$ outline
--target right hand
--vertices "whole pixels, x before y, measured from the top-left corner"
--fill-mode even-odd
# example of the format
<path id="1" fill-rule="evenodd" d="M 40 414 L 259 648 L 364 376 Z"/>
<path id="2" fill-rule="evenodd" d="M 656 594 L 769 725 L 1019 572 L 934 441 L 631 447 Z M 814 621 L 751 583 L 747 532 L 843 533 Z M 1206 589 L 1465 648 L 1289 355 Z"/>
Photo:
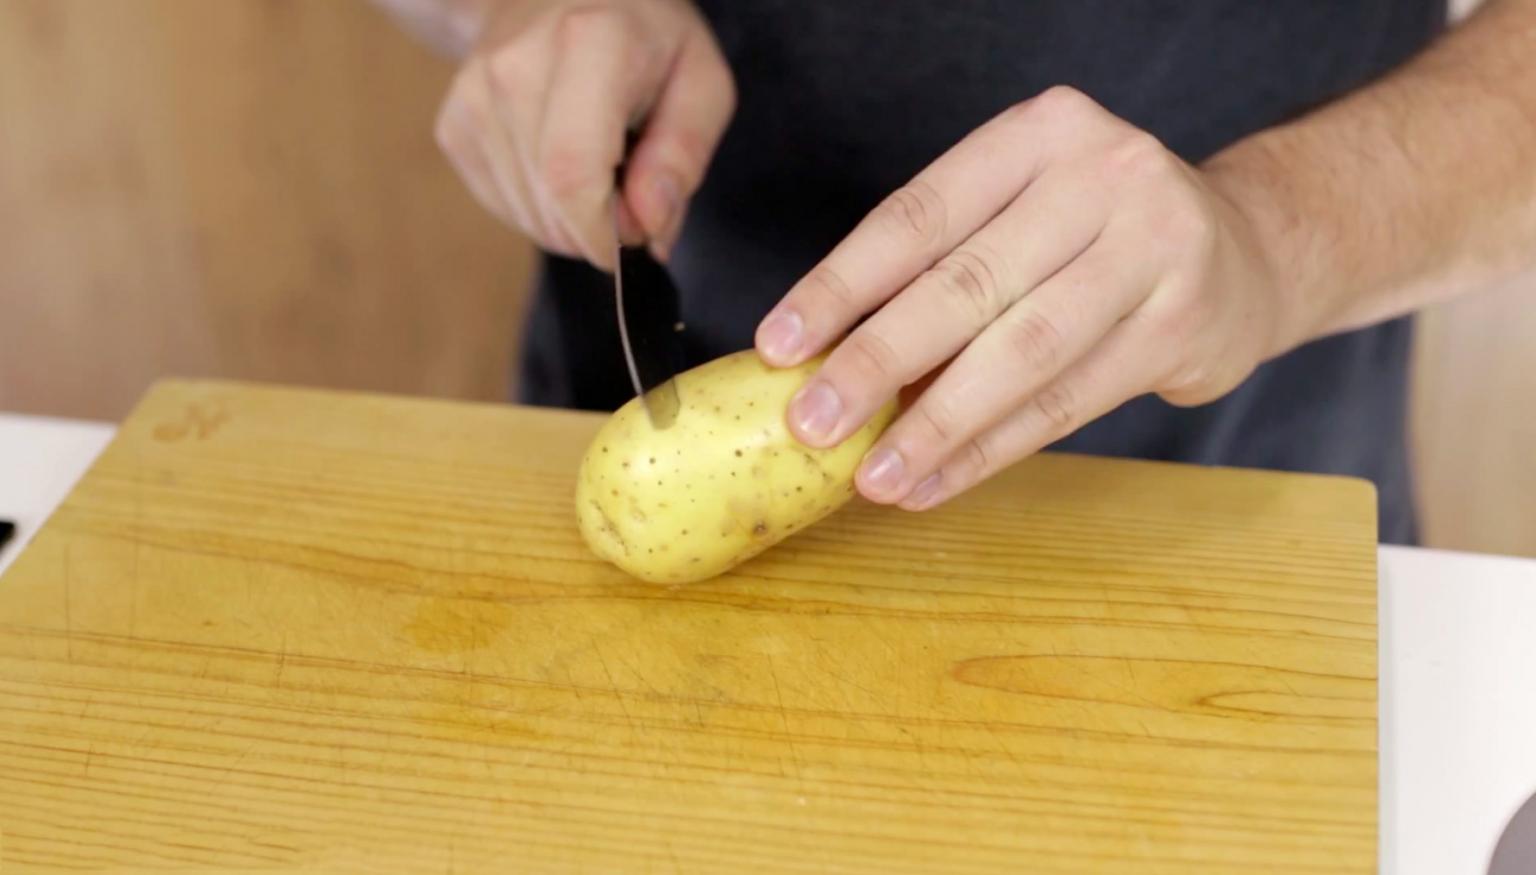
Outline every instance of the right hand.
<path id="1" fill-rule="evenodd" d="M 501 0 L 489 14 L 475 47 L 456 76 L 436 123 L 436 139 L 479 203 L 506 223 L 522 230 L 544 249 L 612 270 L 615 245 L 612 218 L 615 170 L 624 156 L 626 130 L 643 123 L 643 132 L 630 153 L 619 201 L 621 233 L 627 243 L 643 240 L 664 260 L 680 231 L 688 200 L 695 191 L 735 107 L 734 81 L 711 31 L 690 0 Z"/>

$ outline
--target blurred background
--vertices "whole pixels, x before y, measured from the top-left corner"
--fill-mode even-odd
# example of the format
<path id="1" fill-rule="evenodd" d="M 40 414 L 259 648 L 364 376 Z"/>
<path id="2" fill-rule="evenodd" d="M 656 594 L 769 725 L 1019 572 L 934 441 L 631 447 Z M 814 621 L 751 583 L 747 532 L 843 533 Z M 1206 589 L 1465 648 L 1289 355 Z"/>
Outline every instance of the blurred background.
<path id="1" fill-rule="evenodd" d="M 0 410 L 119 421 L 151 382 L 162 375 L 222 377 L 505 402 L 534 254 L 527 244 L 476 208 L 434 146 L 430 126 L 453 69 L 406 37 L 364 0 L 0 0 Z M 1428 313 L 1421 319 L 1415 368 L 1413 433 L 1428 545 L 1536 556 L 1536 280 Z"/>

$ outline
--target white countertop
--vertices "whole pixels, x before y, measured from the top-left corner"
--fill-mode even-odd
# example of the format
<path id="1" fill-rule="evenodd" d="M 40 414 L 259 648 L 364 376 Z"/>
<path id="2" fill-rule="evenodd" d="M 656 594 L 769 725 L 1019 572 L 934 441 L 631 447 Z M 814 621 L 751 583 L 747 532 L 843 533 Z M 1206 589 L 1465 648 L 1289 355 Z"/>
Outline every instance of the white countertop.
<path id="1" fill-rule="evenodd" d="M 1381 871 L 1390 875 L 1482 875 L 1507 820 L 1536 789 L 1536 561 L 1392 547 L 1380 548 L 1382 834 Z M 0 414 L 0 518 L 18 523 L 17 539 L 0 554 L 1 573 L 108 442 L 114 431 L 109 425 Z"/>
<path id="2" fill-rule="evenodd" d="M 25 545 L 111 439 L 116 428 L 105 424 L 6 414 L 0 414 L 0 520 L 9 520 L 17 525 L 16 538 L 0 551 L 0 575 Z"/>

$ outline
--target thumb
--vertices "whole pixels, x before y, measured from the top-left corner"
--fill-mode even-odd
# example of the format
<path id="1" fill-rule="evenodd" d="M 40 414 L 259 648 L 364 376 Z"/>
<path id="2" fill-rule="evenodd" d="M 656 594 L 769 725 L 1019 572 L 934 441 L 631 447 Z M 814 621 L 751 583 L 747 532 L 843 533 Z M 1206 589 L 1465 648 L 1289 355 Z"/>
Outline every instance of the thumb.
<path id="1" fill-rule="evenodd" d="M 648 234 L 624 199 L 620 198 L 616 203 L 615 207 L 617 211 L 616 224 L 620 243 L 625 246 L 636 246 L 646 242 Z"/>
<path id="2" fill-rule="evenodd" d="M 717 46 L 708 34 L 700 31 L 683 44 L 631 155 L 624 183 L 623 199 L 661 259 L 666 257 L 680 232 L 687 202 L 702 182 L 709 163 L 736 107 L 736 93 L 732 76 Z"/>

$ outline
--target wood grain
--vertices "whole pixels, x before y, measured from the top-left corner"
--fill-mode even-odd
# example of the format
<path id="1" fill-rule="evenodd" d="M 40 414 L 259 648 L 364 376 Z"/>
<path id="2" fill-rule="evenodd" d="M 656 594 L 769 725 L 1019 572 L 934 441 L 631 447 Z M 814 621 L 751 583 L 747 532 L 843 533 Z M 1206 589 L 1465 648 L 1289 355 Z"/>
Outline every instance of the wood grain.
<path id="1" fill-rule="evenodd" d="M 573 528 L 574 466 L 599 420 L 584 414 L 180 381 L 156 389 L 0 585 L 0 863 L 6 874 L 70 869 L 325 872 L 1374 872 L 1376 841 L 1376 619 L 1373 497 L 1368 485 L 1343 479 L 1058 456 L 1036 457 L 939 512 L 920 516 L 857 504 L 719 580 L 676 589 L 639 584 L 589 555 Z"/>
<path id="2" fill-rule="evenodd" d="M 531 260 L 528 244 L 483 214 L 462 187 L 432 142 L 431 124 L 453 69 L 409 41 L 364 0 L 218 0 L 0 0 L 0 410 L 120 420 L 155 378 L 165 375 L 216 376 L 497 400 L 506 397 Z"/>

